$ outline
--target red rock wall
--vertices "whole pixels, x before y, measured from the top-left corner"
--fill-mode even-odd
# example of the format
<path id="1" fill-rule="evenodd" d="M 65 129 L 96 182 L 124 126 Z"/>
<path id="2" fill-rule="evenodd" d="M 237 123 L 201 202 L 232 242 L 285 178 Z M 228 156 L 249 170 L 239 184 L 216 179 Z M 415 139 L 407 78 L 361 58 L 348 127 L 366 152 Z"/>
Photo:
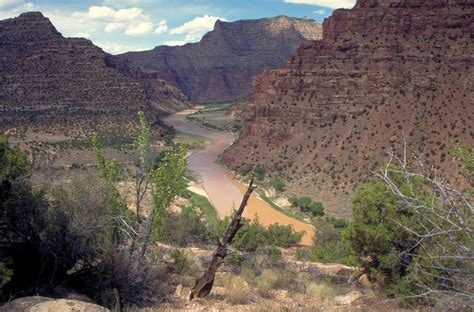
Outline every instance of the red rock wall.
<path id="1" fill-rule="evenodd" d="M 23 14 L 16 18 L 0 21 L 0 129 L 5 130 L 18 127 L 29 128 L 56 128 L 64 131 L 74 128 L 79 130 L 94 129 L 101 125 L 104 130 L 116 123 L 122 130 L 124 125 L 123 121 L 136 120 L 136 114 L 138 110 L 148 111 L 153 116 L 164 110 L 173 111 L 187 106 L 185 97 L 175 88 L 169 85 L 154 72 L 136 68 L 114 56 L 109 55 L 86 39 L 76 38 L 64 38 L 42 14 L 38 12 Z"/>
<path id="2" fill-rule="evenodd" d="M 324 23 L 322 40 L 301 45 L 286 67 L 265 72 L 254 81 L 254 92 L 245 109 L 245 125 L 239 141 L 223 157 L 224 162 L 234 168 L 249 164 L 262 164 L 272 173 L 291 179 L 291 188 L 295 193 L 311 195 L 328 203 L 330 210 L 350 214 L 349 199 L 355 185 L 369 177 L 369 168 L 375 168 L 384 162 L 384 152 L 392 147 L 399 151 L 403 135 L 409 143 L 409 152 L 423 155 L 427 160 L 441 164 L 440 170 L 455 173 L 454 169 L 449 163 L 449 146 L 464 144 L 474 145 L 474 1 L 371 1 L 358 1 L 353 10 L 337 10 Z"/>

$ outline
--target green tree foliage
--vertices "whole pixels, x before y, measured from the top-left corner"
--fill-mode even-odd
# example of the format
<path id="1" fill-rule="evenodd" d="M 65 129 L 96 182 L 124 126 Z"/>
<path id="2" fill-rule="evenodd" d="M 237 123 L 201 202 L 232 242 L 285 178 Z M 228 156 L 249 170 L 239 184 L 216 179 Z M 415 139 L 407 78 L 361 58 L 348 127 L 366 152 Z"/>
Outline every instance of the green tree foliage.
<path id="1" fill-rule="evenodd" d="M 151 138 L 149 125 L 143 112 L 138 112 L 139 127 L 138 134 L 135 142 L 135 146 L 138 154 L 138 158 L 135 163 L 135 171 L 134 175 L 135 185 L 135 202 L 137 223 L 141 223 L 141 203 L 148 189 L 150 181 L 150 174 L 153 167 L 153 161 L 151 151 Z"/>
<path id="2" fill-rule="evenodd" d="M 289 200 L 291 204 L 295 207 L 300 208 L 303 212 L 308 213 L 309 213 L 313 216 L 323 216 L 324 214 L 324 208 L 322 203 L 320 202 L 313 202 L 311 198 L 307 197 L 290 197 Z"/>
<path id="3" fill-rule="evenodd" d="M 204 216 L 191 207 L 183 207 L 181 212 L 172 212 L 166 215 L 163 222 L 162 237 L 160 240 L 165 243 L 177 246 L 184 247 L 192 245 L 204 245 L 210 242 L 212 237 L 217 233 L 211 229 L 202 221 Z"/>
<path id="4" fill-rule="evenodd" d="M 409 169 L 401 162 L 400 166 L 389 165 L 372 180 L 357 191 L 353 199 L 353 220 L 346 234 L 346 240 L 351 246 L 370 279 L 374 280 L 385 286 L 390 294 L 403 298 L 408 303 L 418 303 L 464 305 L 474 302 L 474 295 L 472 291 L 473 278 L 472 274 L 474 267 L 472 263 L 474 246 L 473 231 L 472 206 L 469 202 L 469 198 L 447 185 L 433 173 L 424 171 L 425 165 L 415 172 Z"/>
<path id="5" fill-rule="evenodd" d="M 281 192 L 285 191 L 286 184 L 285 183 L 281 178 L 275 177 L 270 181 L 272 186 L 276 191 Z"/>
<path id="6" fill-rule="evenodd" d="M 32 187 L 26 177 L 30 170 L 25 157 L 18 149 L 9 147 L 6 141 L 1 138 L 0 153 L 2 176 L 0 194 L 0 301 L 27 295 L 52 295 L 51 291 L 59 286 L 83 293 L 100 303 L 110 307 L 115 305 L 115 290 L 119 293 L 122 303 L 128 305 L 142 305 L 152 301 L 156 303 L 160 296 L 159 290 L 164 287 L 162 281 L 167 278 L 163 272 L 142 262 L 137 261 L 135 255 L 129 253 L 123 240 L 113 239 L 112 230 L 119 236 L 128 229 L 129 220 L 126 220 L 129 213 L 125 208 L 116 187 L 120 177 L 120 169 L 117 161 L 108 159 L 103 153 L 101 146 L 95 141 L 94 146 L 97 158 L 100 180 L 92 179 L 81 181 L 74 179 L 60 187 L 49 190 L 37 190 Z"/>
<path id="7" fill-rule="evenodd" d="M 466 147 L 459 147 L 451 150 L 451 154 L 453 154 L 457 160 L 459 160 L 461 164 L 462 168 L 462 174 L 467 178 L 470 183 L 470 187 L 474 189 L 474 150 Z"/>
<path id="8" fill-rule="evenodd" d="M 297 249 L 297 255 L 299 259 L 325 263 L 339 263 L 349 265 L 354 265 L 357 263 L 354 258 L 349 244 L 343 240 L 344 231 L 348 226 L 348 222 L 338 219 L 330 218 L 314 218 L 313 223 L 315 230 L 314 243 L 314 247 L 305 247 Z"/>
<path id="9" fill-rule="evenodd" d="M 186 149 L 182 146 L 178 146 L 172 150 L 167 151 L 162 154 L 158 162 L 158 167 L 155 168 L 152 173 L 152 213 L 151 217 L 153 220 L 153 232 L 152 237 L 153 241 L 159 240 L 162 232 L 163 219 L 169 207 L 174 200 L 176 196 L 180 194 L 187 184 L 185 178 L 185 174 L 187 169 L 186 154 Z"/>
<path id="10" fill-rule="evenodd" d="M 14 272 L 14 260 L 9 256 L 12 250 L 18 248 L 27 242 L 28 237 L 36 241 L 39 237 L 35 230 L 38 226 L 41 228 L 44 223 L 41 215 L 36 213 L 30 216 L 28 212 L 33 210 L 38 206 L 42 206 L 41 194 L 34 195 L 28 182 L 21 179 L 29 174 L 31 169 L 27 161 L 26 155 L 17 148 L 13 148 L 9 145 L 7 136 L 0 134 L 0 297 L 3 293 L 3 286 L 8 283 L 12 279 Z M 25 231 L 26 236 L 20 237 L 14 234 L 18 227 Z M 20 205 L 26 205 L 27 212 L 17 206 Z"/>
<path id="11" fill-rule="evenodd" d="M 169 207 L 177 195 L 181 194 L 186 186 L 185 173 L 187 169 L 186 156 L 186 149 L 182 146 L 175 146 L 173 149 L 165 151 L 161 154 L 155 166 L 152 170 L 150 179 L 151 183 L 152 209 L 148 217 L 144 230 L 142 246 L 140 253 L 142 259 L 145 255 L 147 247 L 150 242 L 154 242 L 164 238 L 164 230 L 163 223 L 166 216 L 169 212 Z"/>
<path id="12" fill-rule="evenodd" d="M 29 173 L 30 173 L 31 169 L 28 163 L 26 155 L 18 148 L 13 148 L 9 146 L 7 136 L 0 134 L 0 181 L 9 180 L 14 180 Z"/>
<path id="13" fill-rule="evenodd" d="M 251 252 L 255 251 L 266 246 L 289 247 L 297 245 L 300 241 L 304 233 L 302 232 L 295 232 L 291 225 L 286 226 L 277 224 L 273 224 L 267 227 L 262 226 L 257 220 L 253 222 L 244 218 L 242 221 L 243 226 L 238 231 L 232 243 L 233 246 L 244 251 Z M 222 234 L 229 224 L 230 220 L 228 217 L 220 221 L 220 231 Z"/>
<path id="14" fill-rule="evenodd" d="M 265 177 L 266 170 L 264 169 L 266 168 L 261 165 L 257 165 L 254 170 L 254 174 L 256 179 L 260 181 L 263 181 Z"/>
<path id="15" fill-rule="evenodd" d="M 320 202 L 312 202 L 309 206 L 307 210 L 309 212 L 314 216 L 322 216 L 324 215 L 324 211 L 323 204 Z"/>
<path id="16" fill-rule="evenodd" d="M 119 162 L 115 159 L 110 159 L 105 156 L 102 146 L 95 136 L 93 137 L 91 142 L 96 158 L 96 164 L 105 187 L 104 193 L 106 209 L 108 213 L 108 221 L 104 228 L 105 241 L 110 249 L 113 245 L 121 243 L 123 238 L 120 229 L 124 220 L 130 216 L 123 199 L 118 190 L 118 183 L 120 179 L 120 167 Z"/>
<path id="17" fill-rule="evenodd" d="M 353 219 L 349 235 L 351 245 L 355 251 L 362 259 L 361 264 L 372 279 L 376 280 L 385 284 L 397 284 L 406 274 L 410 259 L 401 259 L 402 252 L 413 247 L 416 241 L 411 233 L 402 230 L 398 224 L 407 224 L 415 216 L 412 210 L 406 209 L 401 199 L 397 198 L 383 182 L 374 180 L 357 191 L 353 199 Z M 411 188 L 412 184 L 401 181 L 403 189 L 407 190 Z"/>

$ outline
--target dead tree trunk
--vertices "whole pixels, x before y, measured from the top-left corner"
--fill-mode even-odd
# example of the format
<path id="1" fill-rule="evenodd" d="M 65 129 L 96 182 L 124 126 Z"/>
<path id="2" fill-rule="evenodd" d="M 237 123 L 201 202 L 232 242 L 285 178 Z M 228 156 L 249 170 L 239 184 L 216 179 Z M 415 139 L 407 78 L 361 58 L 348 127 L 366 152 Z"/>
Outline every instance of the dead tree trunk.
<path id="1" fill-rule="evenodd" d="M 197 279 L 192 289 L 191 288 L 190 301 L 194 298 L 201 298 L 206 296 L 211 292 L 213 285 L 216 272 L 223 263 L 228 251 L 228 247 L 231 243 L 234 237 L 241 226 L 241 218 L 250 196 L 256 187 L 253 184 L 253 178 L 252 178 L 240 206 L 226 231 L 222 242 L 218 242 L 219 245 L 214 254 L 210 265 L 205 273 L 201 277 Z"/>

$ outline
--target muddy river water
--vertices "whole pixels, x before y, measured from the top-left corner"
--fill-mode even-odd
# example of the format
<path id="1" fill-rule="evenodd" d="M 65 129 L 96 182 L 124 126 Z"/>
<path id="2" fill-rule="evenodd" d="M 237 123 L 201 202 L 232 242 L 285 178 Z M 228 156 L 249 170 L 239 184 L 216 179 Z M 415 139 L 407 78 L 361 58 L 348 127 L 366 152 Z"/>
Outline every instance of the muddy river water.
<path id="1" fill-rule="evenodd" d="M 235 180 L 232 172 L 216 162 L 219 155 L 228 147 L 232 144 L 236 137 L 230 134 L 222 132 L 212 131 L 187 122 L 186 117 L 199 109 L 195 108 L 179 112 L 164 119 L 165 123 L 170 126 L 181 132 L 204 137 L 209 141 L 205 149 L 197 151 L 188 156 L 188 165 L 191 170 L 199 175 L 201 185 L 210 201 L 216 209 L 220 218 L 230 215 L 234 209 L 237 209 L 246 190 L 247 186 Z M 296 231 L 304 231 L 305 234 L 300 242 L 304 245 L 311 245 L 314 232 L 313 227 L 306 223 L 290 217 L 270 206 L 269 204 L 258 198 L 258 194 L 252 194 L 244 214 L 246 218 L 253 219 L 258 218 L 259 222 L 265 226 L 277 223 L 283 225 L 292 225 Z"/>

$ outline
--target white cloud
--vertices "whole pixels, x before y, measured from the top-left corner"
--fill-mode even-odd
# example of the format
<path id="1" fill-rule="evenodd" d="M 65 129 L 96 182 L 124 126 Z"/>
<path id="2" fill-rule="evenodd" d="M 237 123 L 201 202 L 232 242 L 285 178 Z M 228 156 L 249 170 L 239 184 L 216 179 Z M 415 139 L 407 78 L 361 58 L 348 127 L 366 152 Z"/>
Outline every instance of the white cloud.
<path id="1" fill-rule="evenodd" d="M 116 42 L 104 41 L 96 40 L 98 41 L 93 41 L 96 45 L 100 47 L 105 51 L 112 54 L 117 54 L 124 53 L 130 51 L 141 51 L 149 49 L 149 48 L 141 46 L 126 45 L 117 43 Z"/>
<path id="2" fill-rule="evenodd" d="M 104 41 L 96 41 L 98 42 L 93 42 L 100 47 L 105 51 L 110 53 L 115 54 L 123 53 L 128 51 L 128 48 L 124 45 L 112 42 Z"/>
<path id="3" fill-rule="evenodd" d="M 356 0 L 284 0 L 285 3 L 302 4 L 312 5 L 316 5 L 320 6 L 327 7 L 334 9 L 343 8 L 353 8 L 356 2 Z"/>
<path id="4" fill-rule="evenodd" d="M 138 24 L 131 25 L 126 29 L 125 34 L 127 35 L 134 36 L 138 36 L 146 34 L 150 32 L 151 32 L 152 28 L 153 28 L 153 24 L 149 22 L 142 22 Z"/>
<path id="5" fill-rule="evenodd" d="M 109 7 L 105 6 L 91 6 L 86 14 L 89 18 L 110 21 L 119 21 L 134 20 L 142 15 L 142 9 L 134 7 L 126 9 L 115 10 Z"/>
<path id="6" fill-rule="evenodd" d="M 141 2 L 140 0 L 105 0 L 102 2 L 104 6 L 105 5 L 115 7 L 126 7 L 131 5 L 135 5 Z"/>
<path id="7" fill-rule="evenodd" d="M 123 23 L 119 23 L 113 22 L 112 23 L 108 23 L 105 28 L 105 32 L 109 33 L 112 32 L 122 29 L 126 27 Z"/>
<path id="8" fill-rule="evenodd" d="M 186 41 L 174 40 L 169 40 L 171 41 L 166 41 L 162 44 L 169 46 L 181 46 L 186 44 L 187 43 Z"/>
<path id="9" fill-rule="evenodd" d="M 54 11 L 44 12 L 45 16 L 50 19 L 54 26 L 62 33 L 66 36 L 72 36 L 78 33 L 86 32 L 92 36 L 97 30 L 102 28 L 103 23 L 99 21 L 93 20 L 84 16 L 78 15 L 73 12 L 71 12 L 56 10 Z"/>
<path id="10" fill-rule="evenodd" d="M 141 17 L 142 13 L 142 9 L 134 7 L 133 8 L 125 9 L 121 9 L 117 11 L 116 10 L 115 17 L 118 20 L 132 20 Z"/>
<path id="11" fill-rule="evenodd" d="M 89 33 L 83 32 L 79 32 L 75 34 L 74 33 L 73 37 L 84 38 L 90 38 L 91 35 Z"/>
<path id="12" fill-rule="evenodd" d="M 142 9 L 135 7 L 119 9 L 115 9 L 107 6 L 92 6 L 85 12 L 79 12 L 73 13 L 74 17 L 95 22 L 102 23 L 104 31 L 107 33 L 111 33 L 120 30 L 124 30 L 123 34 L 130 36 L 140 36 L 153 33 L 158 34 L 164 33 L 169 29 L 165 20 L 155 26 L 150 15 L 144 14 Z"/>
<path id="13" fill-rule="evenodd" d="M 167 32 L 168 29 L 167 22 L 166 20 L 161 20 L 158 26 L 158 27 L 155 28 L 154 33 L 157 34 L 161 34 Z"/>
<path id="14" fill-rule="evenodd" d="M 106 6 L 93 6 L 91 7 L 90 7 L 87 13 L 87 16 L 93 19 L 103 19 L 112 17 L 114 14 L 115 13 L 114 10 Z"/>
<path id="15" fill-rule="evenodd" d="M 326 15 L 327 14 L 326 10 L 322 9 L 317 10 L 313 11 L 314 14 L 322 15 Z"/>
<path id="16" fill-rule="evenodd" d="M 170 30 L 170 34 L 185 34 L 184 40 L 188 42 L 192 42 L 197 41 L 202 38 L 205 33 L 213 29 L 215 23 L 218 19 L 224 21 L 227 19 L 220 17 L 205 15 L 203 16 L 197 17 L 192 20 L 187 22 L 180 26 Z"/>
<path id="17" fill-rule="evenodd" d="M 2 15 L 9 13 L 6 11 L 9 11 L 14 15 L 18 13 L 23 11 L 32 9 L 34 6 L 34 4 L 30 2 L 26 2 L 23 0 L 1 0 L 0 3 L 0 8 Z"/>

